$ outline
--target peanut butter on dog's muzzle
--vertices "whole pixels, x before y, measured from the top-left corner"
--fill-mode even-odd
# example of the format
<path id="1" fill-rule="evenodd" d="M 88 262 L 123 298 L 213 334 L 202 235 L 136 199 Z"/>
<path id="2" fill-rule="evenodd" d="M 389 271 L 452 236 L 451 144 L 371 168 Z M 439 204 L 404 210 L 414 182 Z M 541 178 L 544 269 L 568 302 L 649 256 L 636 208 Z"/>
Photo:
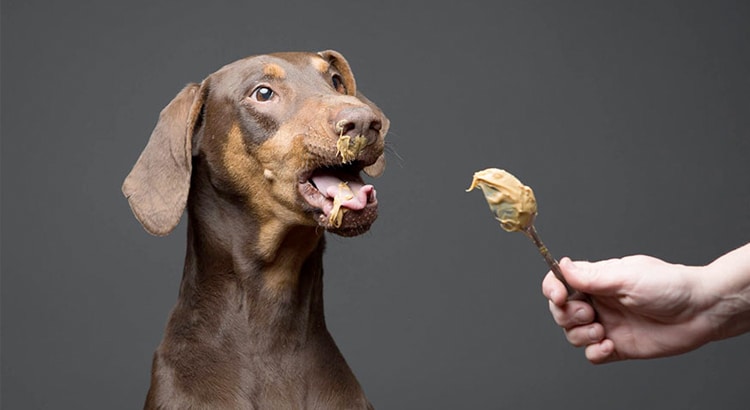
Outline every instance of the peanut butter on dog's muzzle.
<path id="1" fill-rule="evenodd" d="M 336 128 L 340 133 L 336 146 L 337 146 L 337 155 L 341 155 L 342 163 L 346 164 L 351 162 L 356 159 L 362 149 L 364 149 L 368 142 L 366 137 L 362 135 L 358 135 L 352 138 L 350 135 L 344 135 L 344 125 L 348 120 L 341 120 L 336 124 Z"/>
<path id="2" fill-rule="evenodd" d="M 351 162 L 356 159 L 360 152 L 367 144 L 367 140 L 364 136 L 360 135 L 353 138 L 347 135 L 341 135 L 337 142 L 337 154 L 341 156 L 342 163 L 346 164 Z"/>

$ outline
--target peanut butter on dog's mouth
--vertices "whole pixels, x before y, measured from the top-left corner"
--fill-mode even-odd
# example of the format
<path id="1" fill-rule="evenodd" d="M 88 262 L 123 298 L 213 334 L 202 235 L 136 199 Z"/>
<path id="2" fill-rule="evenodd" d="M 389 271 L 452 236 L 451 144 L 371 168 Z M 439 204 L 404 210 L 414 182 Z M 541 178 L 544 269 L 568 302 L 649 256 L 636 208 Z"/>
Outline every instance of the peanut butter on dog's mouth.
<path id="1" fill-rule="evenodd" d="M 537 203 L 532 189 L 519 181 L 516 177 L 504 170 L 494 168 L 490 168 L 474 173 L 471 185 L 467 190 L 467 192 L 478 187 L 481 189 L 490 208 L 503 229 L 509 232 L 522 231 L 532 226 L 535 217 L 537 213 Z"/>
<path id="2" fill-rule="evenodd" d="M 338 191 L 333 200 L 333 208 L 329 217 L 329 223 L 338 229 L 341 225 L 343 220 L 343 215 L 348 210 L 341 205 L 355 196 L 346 182 L 340 182 Z"/>
<path id="3" fill-rule="evenodd" d="M 343 134 L 344 130 L 343 124 L 348 120 L 343 120 L 336 124 L 336 129 L 340 131 L 341 133 L 337 142 L 337 155 L 341 155 L 342 163 L 349 163 L 356 159 L 362 149 L 364 149 L 367 144 L 367 139 L 362 134 L 352 138 L 351 136 Z"/>
<path id="4" fill-rule="evenodd" d="M 364 136 L 360 135 L 353 138 L 347 135 L 341 135 L 337 142 L 337 152 L 341 157 L 343 163 L 349 163 L 356 159 L 360 152 L 367 144 L 367 140 Z"/>

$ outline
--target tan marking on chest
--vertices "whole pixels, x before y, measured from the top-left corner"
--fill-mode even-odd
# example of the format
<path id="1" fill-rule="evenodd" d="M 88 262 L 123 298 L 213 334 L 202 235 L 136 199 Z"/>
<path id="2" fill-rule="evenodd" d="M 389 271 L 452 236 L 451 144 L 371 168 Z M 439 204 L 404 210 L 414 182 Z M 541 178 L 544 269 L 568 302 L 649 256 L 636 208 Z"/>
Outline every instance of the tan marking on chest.
<path id="1" fill-rule="evenodd" d="M 313 228 L 305 227 L 289 228 L 280 224 L 271 223 L 264 224 L 261 228 L 261 243 L 275 243 L 275 249 L 266 255 L 268 264 L 263 268 L 264 278 L 264 288 L 269 294 L 278 296 L 297 287 L 302 266 L 313 251 L 322 236 L 322 232 L 318 232 Z"/>

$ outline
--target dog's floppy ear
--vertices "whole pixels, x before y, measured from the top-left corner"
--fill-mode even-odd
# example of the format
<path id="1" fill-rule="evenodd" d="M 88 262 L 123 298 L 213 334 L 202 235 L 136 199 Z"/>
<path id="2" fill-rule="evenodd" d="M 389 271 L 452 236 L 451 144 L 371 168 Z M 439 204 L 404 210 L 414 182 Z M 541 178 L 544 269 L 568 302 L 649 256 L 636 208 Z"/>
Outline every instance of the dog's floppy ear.
<path id="1" fill-rule="evenodd" d="M 353 95 L 357 94 L 356 82 L 349 64 L 342 54 L 334 50 L 326 50 L 318 53 L 321 57 L 327 61 L 340 73 L 346 87 L 348 94 Z"/>
<path id="2" fill-rule="evenodd" d="M 135 216 L 149 233 L 159 236 L 167 235 L 177 226 L 185 207 L 189 191 L 192 166 L 192 137 L 199 122 L 206 93 L 200 84 L 189 84 L 164 108 L 145 148 L 123 184 L 122 191 L 126 197 Z"/>

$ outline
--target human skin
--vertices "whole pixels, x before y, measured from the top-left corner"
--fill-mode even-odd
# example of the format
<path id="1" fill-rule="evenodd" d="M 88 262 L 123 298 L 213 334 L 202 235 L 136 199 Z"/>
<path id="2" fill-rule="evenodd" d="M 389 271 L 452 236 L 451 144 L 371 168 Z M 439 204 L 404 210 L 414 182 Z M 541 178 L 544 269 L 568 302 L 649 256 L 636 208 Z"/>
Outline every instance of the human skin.
<path id="1" fill-rule="evenodd" d="M 548 298 L 550 311 L 555 322 L 563 328 L 568 341 L 575 346 L 585 347 L 586 359 L 596 364 L 621 360 L 657 358 L 685 353 L 712 341 L 724 339 L 750 331 L 750 243 L 720 257 L 706 266 L 688 266 L 669 263 L 650 256 L 636 255 L 596 262 L 573 261 L 564 257 L 560 262 L 562 273 L 572 287 L 590 295 L 594 305 L 578 300 L 567 300 L 568 295 L 562 283 L 549 271 L 542 284 L 543 294 Z"/>

